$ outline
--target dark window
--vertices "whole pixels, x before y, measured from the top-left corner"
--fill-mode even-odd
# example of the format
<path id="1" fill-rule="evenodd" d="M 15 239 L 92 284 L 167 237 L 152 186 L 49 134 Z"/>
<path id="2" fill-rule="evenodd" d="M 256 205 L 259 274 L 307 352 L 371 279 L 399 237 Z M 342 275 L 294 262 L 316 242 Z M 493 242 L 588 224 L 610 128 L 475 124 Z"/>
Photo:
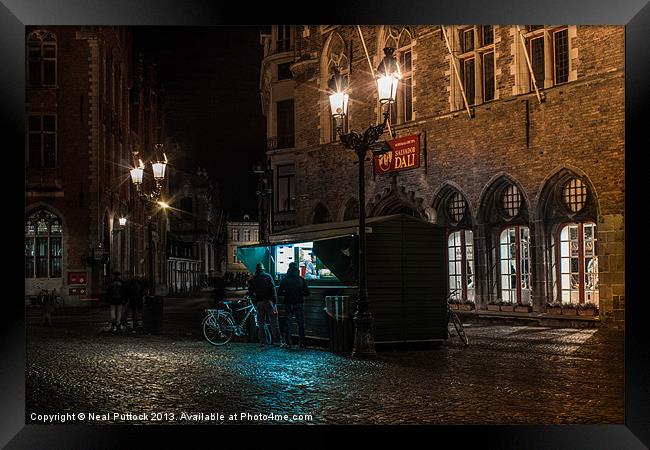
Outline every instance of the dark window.
<path id="1" fill-rule="evenodd" d="M 314 214 L 313 224 L 317 224 L 326 223 L 330 222 L 330 219 L 329 212 L 325 206 L 321 204 L 319 204 L 316 208 Z"/>
<path id="2" fill-rule="evenodd" d="M 494 43 L 494 39 L 493 28 L 490 24 L 486 26 L 482 26 L 481 28 L 482 46 L 485 46 Z"/>
<path id="3" fill-rule="evenodd" d="M 461 61 L 461 79 L 463 80 L 463 84 L 467 101 L 469 105 L 473 105 L 475 102 L 475 68 L 474 59 L 470 58 Z"/>
<path id="4" fill-rule="evenodd" d="M 293 211 L 295 208 L 295 183 L 294 164 L 289 165 L 277 166 L 277 190 L 278 194 L 277 199 L 277 212 L 284 212 Z"/>
<path id="5" fill-rule="evenodd" d="M 277 131 L 278 143 L 277 148 L 288 148 L 294 146 L 294 99 L 277 102 Z"/>
<path id="6" fill-rule="evenodd" d="M 278 64 L 277 68 L 278 70 L 278 80 L 290 79 L 293 77 L 292 73 L 290 69 L 291 62 L 287 62 L 287 63 Z"/>
<path id="7" fill-rule="evenodd" d="M 402 91 L 401 100 L 402 106 L 401 117 L 404 122 L 412 120 L 413 116 L 412 105 L 412 54 L 411 50 L 401 52 L 400 57 L 400 63 L 402 75 Z"/>
<path id="8" fill-rule="evenodd" d="M 30 115 L 28 119 L 28 154 L 29 166 L 36 168 L 54 168 L 56 164 L 56 115 Z"/>
<path id="9" fill-rule="evenodd" d="M 457 224 L 462 221 L 465 215 L 466 209 L 466 203 L 464 199 L 460 193 L 456 192 L 450 198 L 447 205 L 448 207 L 448 211 L 451 221 Z"/>
<path id="10" fill-rule="evenodd" d="M 29 86 L 47 87 L 56 86 L 57 45 L 55 36 L 52 33 L 44 31 L 38 31 L 31 34 L 28 41 L 28 78 Z"/>
<path id="11" fill-rule="evenodd" d="M 554 72 L 555 78 L 555 84 L 563 83 L 568 81 L 569 69 L 568 35 L 568 30 L 565 29 L 554 33 L 554 58 L 555 68 Z"/>
<path id="12" fill-rule="evenodd" d="M 544 44 L 544 37 L 539 37 L 530 40 L 530 52 L 531 64 L 537 86 L 540 89 L 544 87 L 545 71 Z M 533 84 L 531 80 L 531 89 Z"/>
<path id="13" fill-rule="evenodd" d="M 291 49 L 291 26 L 285 25 L 279 25 L 277 28 L 278 32 L 277 37 L 277 51 L 280 52 L 287 51 Z"/>
<path id="14" fill-rule="evenodd" d="M 474 30 L 472 27 L 471 29 L 463 30 L 462 33 L 462 52 L 464 53 L 470 51 L 474 49 Z"/>
<path id="15" fill-rule="evenodd" d="M 494 52 L 491 52 L 483 54 L 483 101 L 489 101 L 494 99 L 495 91 L 494 63 Z"/>

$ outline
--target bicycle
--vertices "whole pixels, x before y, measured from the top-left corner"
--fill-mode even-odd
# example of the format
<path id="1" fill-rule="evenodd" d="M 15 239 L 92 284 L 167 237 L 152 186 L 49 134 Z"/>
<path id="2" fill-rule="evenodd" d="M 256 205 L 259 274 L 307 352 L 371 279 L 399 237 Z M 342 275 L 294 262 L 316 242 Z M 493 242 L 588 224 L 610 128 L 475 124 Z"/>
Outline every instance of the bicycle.
<path id="1" fill-rule="evenodd" d="M 53 288 L 51 292 L 45 289 L 42 289 L 35 302 L 39 305 L 43 307 L 47 306 L 51 306 L 55 309 L 62 309 L 64 306 L 64 300 L 62 296 L 55 291 L 57 290 Z"/>
<path id="2" fill-rule="evenodd" d="M 237 336 L 242 336 L 246 335 L 245 326 L 251 314 L 254 319 L 256 328 L 259 328 L 257 317 L 257 309 L 248 295 L 241 301 L 226 301 L 220 302 L 225 308 L 211 308 L 205 309 L 206 315 L 202 322 L 202 327 L 205 339 L 210 343 L 217 346 L 224 345 L 230 341 L 233 334 Z M 264 328 L 265 342 L 270 345 L 273 342 L 269 323 L 265 323 Z M 240 323 L 237 324 L 234 317 L 234 311 L 247 311 Z M 244 303 L 244 306 L 233 311 L 231 305 L 238 304 Z"/>
<path id="3" fill-rule="evenodd" d="M 455 289 L 448 294 L 446 298 L 447 302 L 447 325 L 448 337 L 451 337 L 452 333 L 452 325 L 455 333 L 463 343 L 465 347 L 469 346 L 469 341 L 465 333 L 463 324 L 458 314 L 453 310 L 449 306 L 450 301 L 456 294 L 459 289 Z"/>

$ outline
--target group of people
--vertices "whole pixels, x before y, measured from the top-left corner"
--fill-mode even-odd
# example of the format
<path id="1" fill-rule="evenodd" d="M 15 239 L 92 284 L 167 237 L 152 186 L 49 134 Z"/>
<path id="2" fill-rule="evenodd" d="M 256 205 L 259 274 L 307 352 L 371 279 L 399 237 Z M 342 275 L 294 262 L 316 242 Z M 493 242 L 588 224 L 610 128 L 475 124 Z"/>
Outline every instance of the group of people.
<path id="1" fill-rule="evenodd" d="M 248 287 L 249 294 L 257 310 L 257 320 L 258 324 L 270 323 L 273 344 L 285 348 L 291 348 L 292 342 L 291 319 L 295 318 L 298 325 L 299 348 L 305 348 L 305 336 L 303 306 L 304 297 L 310 294 L 306 281 L 300 276 L 300 272 L 296 263 L 292 262 L 289 265 L 286 277 L 281 282 L 277 290 L 272 276 L 265 272 L 263 264 L 258 263 L 256 267 L 256 274 L 249 280 Z M 280 334 L 277 305 L 278 301 L 278 295 L 283 296 L 286 316 L 286 324 L 283 340 Z M 265 346 L 265 339 L 263 327 L 259 325 L 258 332 L 260 346 Z"/>
<path id="2" fill-rule="evenodd" d="M 132 332 L 136 333 L 136 329 L 141 328 L 142 324 L 142 316 L 143 300 L 145 292 L 146 281 L 142 278 L 136 275 L 125 281 L 121 279 L 121 273 L 116 271 L 113 274 L 112 280 L 108 286 L 106 294 L 108 303 L 110 307 L 111 332 L 119 331 L 123 331 L 126 327 L 128 319 L 128 313 L 131 312 L 132 320 Z"/>

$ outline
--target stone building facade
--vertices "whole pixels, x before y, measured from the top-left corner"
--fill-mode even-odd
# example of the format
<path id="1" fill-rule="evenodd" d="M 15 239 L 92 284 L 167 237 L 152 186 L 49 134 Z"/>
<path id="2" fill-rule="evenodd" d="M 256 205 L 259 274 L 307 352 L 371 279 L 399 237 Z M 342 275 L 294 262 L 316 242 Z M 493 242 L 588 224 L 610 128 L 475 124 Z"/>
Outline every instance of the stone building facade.
<path id="1" fill-rule="evenodd" d="M 618 325 L 624 321 L 625 288 L 624 247 L 624 27 L 613 26 L 365 26 L 352 26 L 275 26 L 260 38 L 264 48 L 260 85 L 269 141 L 267 154 L 274 172 L 274 232 L 287 227 L 358 217 L 356 154 L 338 143 L 327 98 L 327 82 L 335 65 L 349 79 L 350 104 L 346 127 L 359 132 L 381 120 L 376 87 L 370 72 L 380 64 L 384 47 L 393 47 L 403 74 L 391 120 L 394 137 L 419 135 L 421 164 L 417 169 L 374 175 L 370 155 L 366 161 L 366 213 L 370 216 L 405 213 L 446 226 L 449 233 L 449 285 L 460 298 L 473 302 L 479 311 L 500 300 L 530 306 L 534 312 L 545 312 L 547 303 L 597 304 L 602 323 Z"/>
<path id="2" fill-rule="evenodd" d="M 237 256 L 237 250 L 238 246 L 251 245 L 259 243 L 259 222 L 251 220 L 249 215 L 245 215 L 239 220 L 227 220 L 226 251 L 223 272 L 248 272 L 246 266 L 241 262 Z"/>
<path id="3" fill-rule="evenodd" d="M 151 269 L 159 291 L 166 291 L 165 254 L 166 220 L 164 212 L 152 209 L 139 198 L 130 180 L 129 170 L 133 165 L 133 151 L 138 151 L 143 161 L 149 162 L 154 144 L 164 142 L 164 120 L 154 66 L 134 54 L 129 29 L 121 27 L 28 26 L 26 30 L 26 168 L 25 287 L 27 295 L 37 294 L 42 289 L 55 289 L 65 297 L 67 304 L 101 297 L 111 272 L 116 270 L 128 277 L 135 274 L 147 276 L 153 258 Z M 145 176 L 144 189 L 150 192 L 152 180 Z M 128 219 L 124 227 L 119 224 L 119 217 Z"/>
<path id="4" fill-rule="evenodd" d="M 220 205 L 218 185 L 208 177 L 207 171 L 199 168 L 194 175 L 172 168 L 170 179 L 170 192 L 173 199 L 172 210 L 169 214 L 170 229 L 168 235 L 168 276 L 170 293 L 183 293 L 197 291 L 220 269 L 220 262 L 223 257 L 221 250 L 224 236 L 225 220 L 224 212 Z"/>

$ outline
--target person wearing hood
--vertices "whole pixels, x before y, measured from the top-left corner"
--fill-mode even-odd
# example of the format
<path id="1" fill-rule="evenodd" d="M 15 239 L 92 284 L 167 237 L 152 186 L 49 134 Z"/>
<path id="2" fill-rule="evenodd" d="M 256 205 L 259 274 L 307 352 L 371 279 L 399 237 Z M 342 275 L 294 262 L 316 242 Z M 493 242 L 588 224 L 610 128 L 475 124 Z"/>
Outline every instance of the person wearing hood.
<path id="1" fill-rule="evenodd" d="M 294 316 L 298 325 L 299 337 L 299 348 L 305 348 L 305 336 L 303 307 L 304 297 L 310 294 L 306 281 L 301 276 L 297 264 L 293 261 L 289 266 L 286 277 L 281 282 L 278 291 L 279 296 L 284 296 L 284 300 L 286 316 L 286 329 L 285 346 L 290 348 L 292 343 L 291 338 L 291 320 Z"/>

